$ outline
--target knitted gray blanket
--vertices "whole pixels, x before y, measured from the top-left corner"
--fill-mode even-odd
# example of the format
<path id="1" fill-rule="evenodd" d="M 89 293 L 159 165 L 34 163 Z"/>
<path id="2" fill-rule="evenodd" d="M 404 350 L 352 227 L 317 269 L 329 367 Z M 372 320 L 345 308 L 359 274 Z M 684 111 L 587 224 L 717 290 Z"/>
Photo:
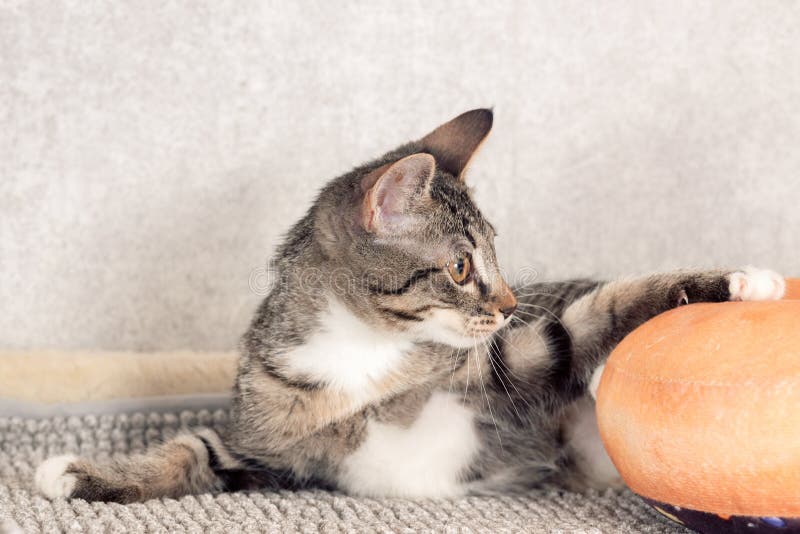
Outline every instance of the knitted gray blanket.
<path id="1" fill-rule="evenodd" d="M 143 450 L 149 445 L 171 436 L 182 426 L 206 425 L 217 426 L 223 425 L 228 414 L 223 410 L 213 411 L 192 412 L 60 417 L 45 419 L 0 418 L 0 532 L 221 532 L 586 532 L 636 532 L 679 533 L 684 531 L 666 521 L 628 492 L 603 492 L 586 496 L 556 491 L 541 491 L 522 495 L 492 498 L 465 498 L 450 500 L 367 499 L 320 491 L 227 493 L 148 501 L 140 504 L 124 505 L 61 500 L 50 501 L 32 492 L 31 483 L 34 467 L 47 455 L 70 452 L 98 458 Z"/>

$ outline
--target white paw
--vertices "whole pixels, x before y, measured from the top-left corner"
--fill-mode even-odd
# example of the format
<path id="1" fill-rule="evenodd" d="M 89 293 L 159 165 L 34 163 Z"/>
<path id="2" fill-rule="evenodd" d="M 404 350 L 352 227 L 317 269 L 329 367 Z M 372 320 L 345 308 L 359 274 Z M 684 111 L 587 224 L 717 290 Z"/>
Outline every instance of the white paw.
<path id="1" fill-rule="evenodd" d="M 40 464 L 36 470 L 34 479 L 36 486 L 40 493 L 51 499 L 66 497 L 70 496 L 78 479 L 72 474 L 68 474 L 65 472 L 71 463 L 78 459 L 75 455 L 68 454 L 49 458 Z"/>
<path id="2" fill-rule="evenodd" d="M 604 364 L 597 367 L 593 373 L 591 379 L 589 383 L 589 391 L 592 397 L 596 400 L 597 391 L 599 387 L 603 371 L 604 371 L 605 364 Z"/>
<path id="3" fill-rule="evenodd" d="M 750 301 L 773 300 L 781 299 L 784 295 L 786 287 L 786 283 L 784 277 L 773 271 L 765 269 L 759 269 L 752 267 L 746 267 L 741 271 L 730 274 L 730 282 L 729 286 L 730 294 L 730 300 L 735 301 Z"/>

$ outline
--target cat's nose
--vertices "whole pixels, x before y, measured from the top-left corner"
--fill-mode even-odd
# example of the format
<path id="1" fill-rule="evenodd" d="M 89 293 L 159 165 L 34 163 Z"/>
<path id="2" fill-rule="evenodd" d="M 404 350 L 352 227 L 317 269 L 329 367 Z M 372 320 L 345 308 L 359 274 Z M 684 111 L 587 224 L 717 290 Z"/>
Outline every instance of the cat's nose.
<path id="1" fill-rule="evenodd" d="M 496 304 L 499 312 L 503 315 L 504 319 L 508 319 L 513 314 L 517 308 L 517 300 L 510 288 L 504 283 L 504 290 L 501 294 L 500 298 L 496 301 Z"/>
<path id="2" fill-rule="evenodd" d="M 515 311 L 517 307 L 517 306 L 516 302 L 513 305 L 503 308 L 499 310 L 502 315 L 503 315 L 504 319 L 506 319 L 512 315 Z"/>

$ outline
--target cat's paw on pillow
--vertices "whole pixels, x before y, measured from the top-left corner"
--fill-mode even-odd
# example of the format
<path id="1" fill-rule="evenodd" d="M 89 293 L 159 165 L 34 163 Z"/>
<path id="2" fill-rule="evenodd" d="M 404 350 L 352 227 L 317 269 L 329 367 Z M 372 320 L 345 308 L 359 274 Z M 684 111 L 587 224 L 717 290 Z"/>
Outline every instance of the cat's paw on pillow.
<path id="1" fill-rule="evenodd" d="M 771 270 L 752 267 L 748 266 L 741 270 L 731 274 L 729 288 L 731 301 L 751 301 L 778 300 L 784 297 L 786 289 L 786 282 L 783 276 Z"/>

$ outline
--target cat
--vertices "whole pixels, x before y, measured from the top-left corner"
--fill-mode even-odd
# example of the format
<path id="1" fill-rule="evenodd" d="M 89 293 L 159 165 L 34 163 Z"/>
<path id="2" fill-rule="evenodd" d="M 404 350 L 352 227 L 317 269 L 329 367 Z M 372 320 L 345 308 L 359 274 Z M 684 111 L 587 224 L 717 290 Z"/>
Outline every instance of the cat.
<path id="1" fill-rule="evenodd" d="M 207 428 L 191 429 L 142 454 L 99 462 L 67 455 L 46 459 L 35 472 L 35 484 L 44 496 L 125 503 L 213 491 L 320 487 L 364 496 L 445 497 L 513 492 L 549 484 L 576 490 L 620 485 L 619 479 L 598 438 L 592 395 L 606 357 L 627 333 L 657 314 L 692 302 L 777 299 L 784 293 L 784 278 L 769 270 L 682 271 L 607 282 L 588 280 L 531 284 L 511 290 L 501 274 L 493 243 L 496 231 L 475 206 L 464 178 L 467 165 L 492 128 L 493 113 L 485 108 L 462 113 L 419 140 L 404 145 L 328 183 L 303 218 L 293 226 L 274 256 L 275 286 L 258 309 L 242 341 L 230 421 L 223 433 Z"/>

